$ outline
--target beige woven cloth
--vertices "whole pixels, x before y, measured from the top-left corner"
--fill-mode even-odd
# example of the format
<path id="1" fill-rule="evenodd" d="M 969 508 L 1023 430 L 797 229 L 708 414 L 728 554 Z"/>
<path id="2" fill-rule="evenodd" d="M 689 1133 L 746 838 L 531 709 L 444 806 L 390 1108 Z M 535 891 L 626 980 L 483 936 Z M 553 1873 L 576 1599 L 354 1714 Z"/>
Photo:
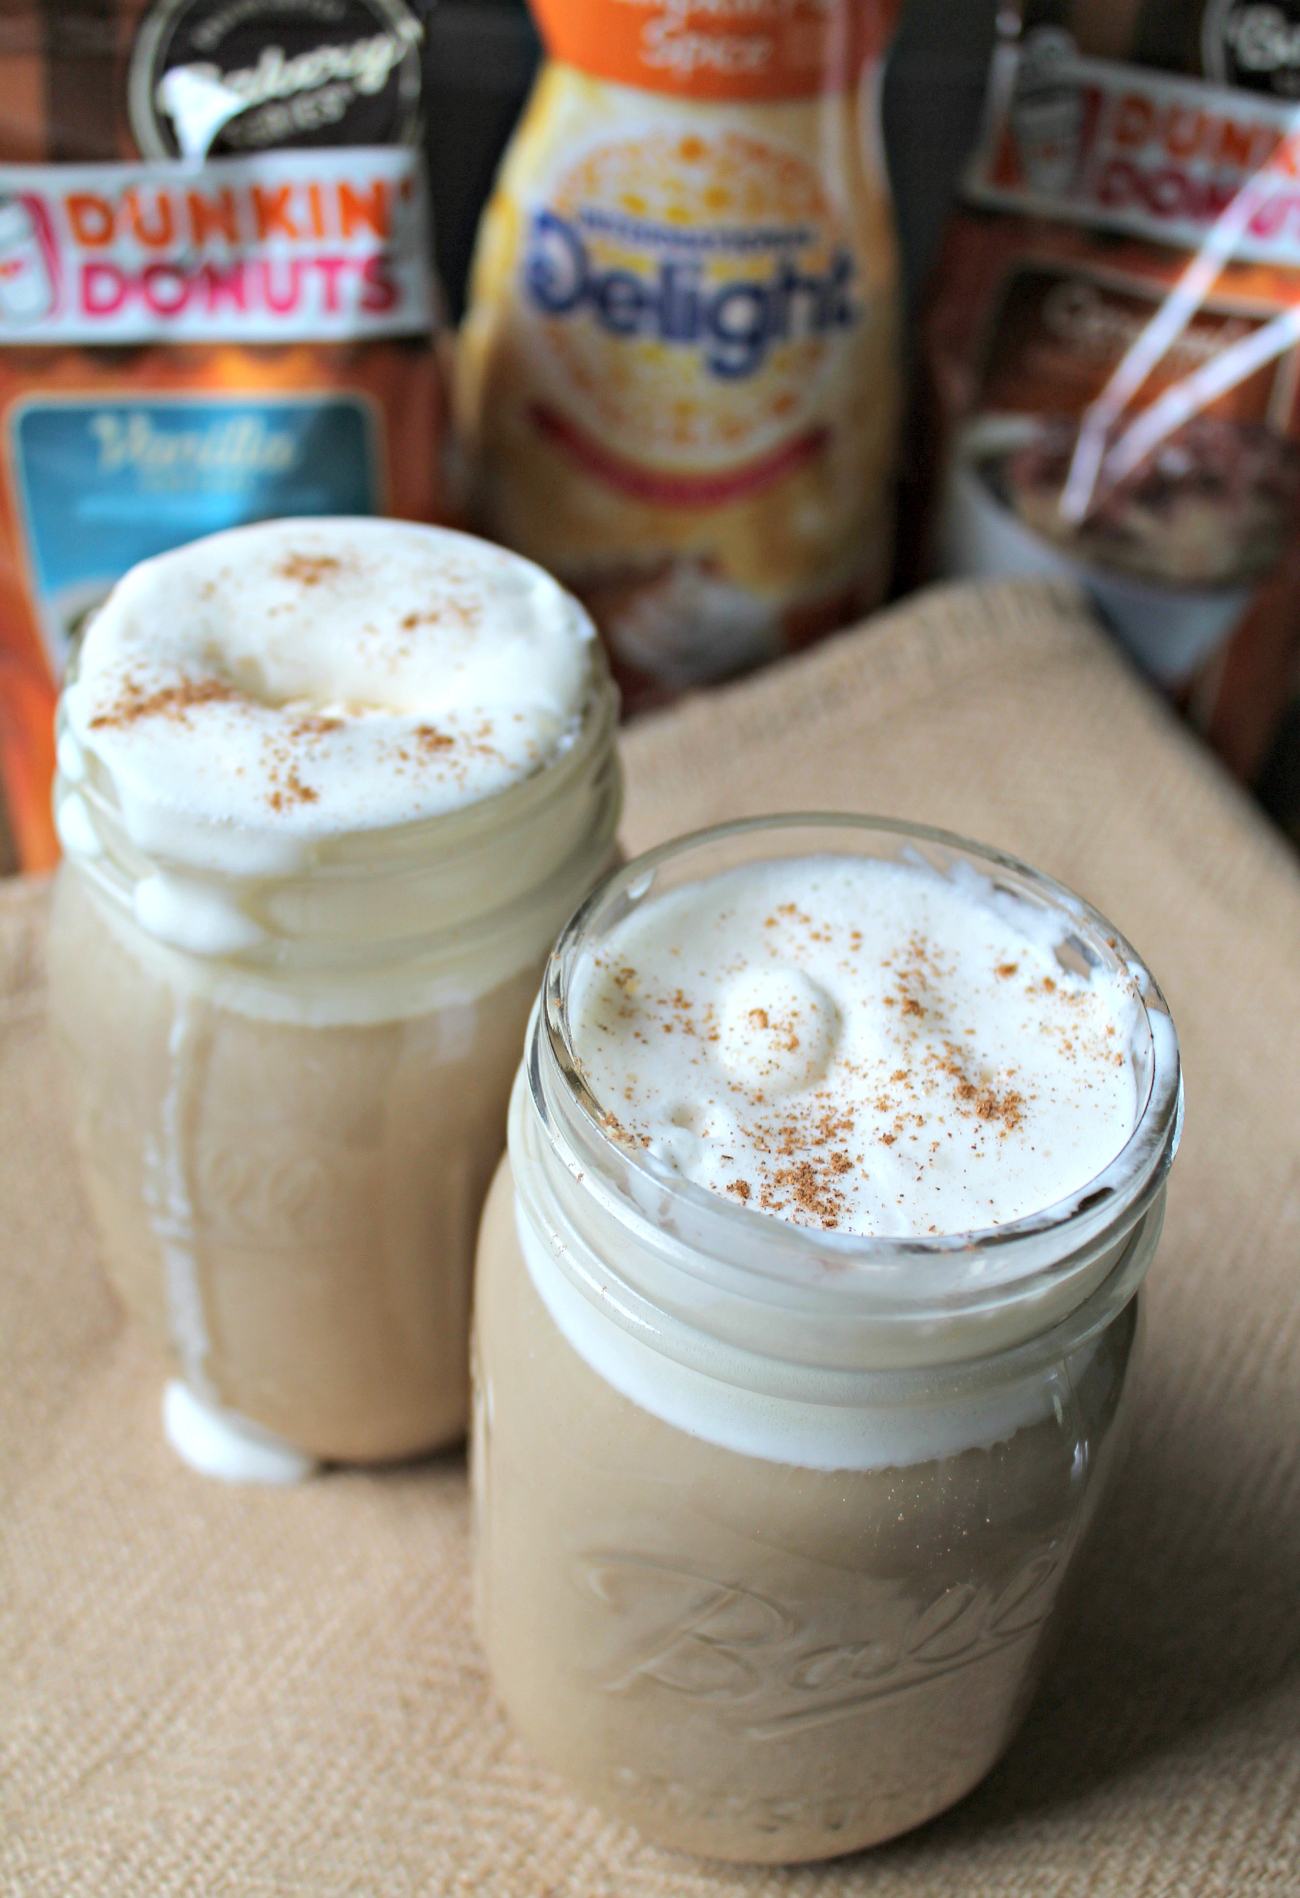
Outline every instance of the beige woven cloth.
<path id="1" fill-rule="evenodd" d="M 467 1617 L 466 1479 L 458 1455 L 382 1474 L 333 1474 L 289 1494 L 227 1489 L 190 1475 L 159 1438 L 159 1373 L 101 1285 L 55 1093 L 41 1009 L 42 887 L 18 883 L 0 898 L 0 1477 L 4 1547 L 0 1586 L 0 1886 L 23 1895 L 248 1894 L 250 1898 L 483 1894 L 490 1898 L 698 1898 L 711 1894 L 1131 1895 L 1300 1892 L 1300 868 L 1237 792 L 1061 595 L 1025 587 L 935 592 L 786 667 L 638 726 L 626 739 L 631 847 L 725 815 L 815 805 L 901 814 L 962 830 L 1017 850 L 1093 899 L 1143 950 L 1163 980 L 1184 1041 L 1189 1111 L 1162 1251 L 1153 1272 L 1137 1439 L 1063 1649 L 1009 1757 L 961 1807 L 912 1836 L 863 1856 L 804 1870 L 727 1869 L 660 1852 L 573 1800 L 534 1763 L 495 1710 Z"/>

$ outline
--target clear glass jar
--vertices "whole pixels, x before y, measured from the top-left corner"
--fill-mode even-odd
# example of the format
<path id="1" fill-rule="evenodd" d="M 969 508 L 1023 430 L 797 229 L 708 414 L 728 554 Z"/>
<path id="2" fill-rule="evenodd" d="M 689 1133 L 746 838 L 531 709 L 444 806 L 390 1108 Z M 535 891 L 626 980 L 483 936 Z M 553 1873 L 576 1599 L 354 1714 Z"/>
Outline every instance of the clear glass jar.
<path id="1" fill-rule="evenodd" d="M 889 1837 L 935 1814 L 975 1785 L 1005 1748 L 1035 1689 L 1065 1579 L 1117 1465 L 1140 1326 L 1137 1291 L 1157 1243 L 1182 1110 L 1177 1040 L 1157 986 L 1115 930 L 1060 886 L 998 853 L 904 824 L 832 817 L 764 820 L 708 832 L 641 857 L 610 876 L 572 921 L 554 951 L 511 1104 L 509 1151 L 488 1198 L 478 1255 L 473 1463 L 478 1623 L 498 1693 L 536 1752 L 594 1801 L 667 1844 L 741 1861 L 791 1861 L 842 1853 Z M 984 1232 L 896 1240 L 801 1228 L 725 1200 L 610 1139 L 583 1080 L 566 1010 L 574 968 L 640 900 L 748 861 L 830 851 L 927 861 L 945 874 L 980 874 L 1048 915 L 1064 967 L 1130 967 L 1144 999 L 1151 1040 L 1134 1058 L 1140 1116 L 1121 1154 L 1085 1189 L 1031 1217 Z"/>
<path id="2" fill-rule="evenodd" d="M 56 781 L 55 798 L 66 854 L 56 887 L 49 945 L 51 1015 L 73 1098 L 76 1134 L 107 1271 L 129 1310 L 144 1323 L 173 1366 L 164 1415 L 174 1447 L 209 1473 L 273 1481 L 304 1475 L 315 1460 L 385 1460 L 428 1450 L 458 1438 L 467 1426 L 469 1312 L 474 1239 L 483 1198 L 504 1143 L 507 1096 L 546 954 L 560 925 L 612 859 L 622 790 L 614 743 L 618 699 L 601 664 L 574 740 L 527 780 L 451 813 L 385 830 L 357 831 L 314 845 L 306 864 L 194 868 L 131 841 L 112 782 L 88 754 Z M 238 945 L 209 955 L 154 933 L 178 907 L 156 899 L 179 888 L 208 938 Z"/>

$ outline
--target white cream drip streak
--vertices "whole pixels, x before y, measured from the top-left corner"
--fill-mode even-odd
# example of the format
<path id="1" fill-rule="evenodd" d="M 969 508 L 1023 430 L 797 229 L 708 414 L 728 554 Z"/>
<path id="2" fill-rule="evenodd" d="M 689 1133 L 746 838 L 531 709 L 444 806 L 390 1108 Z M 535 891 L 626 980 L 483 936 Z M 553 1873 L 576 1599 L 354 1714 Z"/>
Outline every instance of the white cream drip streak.
<path id="1" fill-rule="evenodd" d="M 146 1153 L 146 1195 L 162 1253 L 169 1330 L 188 1384 L 196 1394 L 210 1402 L 217 1401 L 206 1370 L 210 1347 L 199 1263 L 194 1250 L 195 1220 L 188 1155 L 195 1086 L 196 1042 L 202 1035 L 195 1022 L 196 1005 L 178 995 L 168 1045 L 170 1064 L 169 1084 L 161 1106 L 161 1149 L 152 1145 Z"/>
<path id="2" fill-rule="evenodd" d="M 805 1226 L 895 1237 L 980 1231 L 1041 1211 L 1083 1188 L 1115 1158 L 1137 1122 L 1138 1052 L 1150 1044 L 1145 1011 L 1127 972 L 1066 967 L 1055 951 L 1070 924 L 962 869 L 947 878 L 921 865 L 827 856 L 755 864 L 645 900 L 574 971 L 569 1007 L 575 1051 L 616 1138 L 737 1204 Z"/>

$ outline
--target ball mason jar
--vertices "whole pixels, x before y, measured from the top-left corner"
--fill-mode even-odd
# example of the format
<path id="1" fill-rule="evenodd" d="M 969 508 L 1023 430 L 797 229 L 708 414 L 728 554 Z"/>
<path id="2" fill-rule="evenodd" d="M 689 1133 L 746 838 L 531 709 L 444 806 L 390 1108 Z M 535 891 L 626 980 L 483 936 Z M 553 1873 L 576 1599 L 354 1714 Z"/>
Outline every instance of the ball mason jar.
<path id="1" fill-rule="evenodd" d="M 163 1412 L 172 1445 L 199 1469 L 244 1480 L 293 1481 L 319 1460 L 392 1460 L 457 1439 L 467 1427 L 469 1316 L 474 1240 L 483 1199 L 504 1143 L 507 1097 L 547 951 L 565 918 L 612 860 L 622 790 L 614 743 L 618 698 L 600 659 L 575 738 L 528 778 L 444 815 L 322 840 L 292 873 L 246 875 L 145 854 L 129 837 L 112 783 L 61 724 L 56 806 L 66 854 L 56 884 L 49 939 L 50 1011 L 73 1101 L 75 1133 L 107 1273 L 131 1313 L 143 1323 L 172 1366 Z M 199 953 L 140 925 L 144 883 L 181 874 L 191 912 L 235 917 L 246 944 L 221 955 Z"/>
<path id="2" fill-rule="evenodd" d="M 792 1861 L 838 1854 L 884 1839 L 929 1818 L 968 1791 L 1002 1754 L 1028 1705 L 1057 1624 L 1063 1586 L 1118 1463 L 1141 1328 L 1138 1289 L 1156 1248 L 1183 1109 L 1177 1041 L 1160 992 L 1134 952 L 1097 913 L 1049 879 L 995 851 L 902 823 L 830 817 L 745 822 L 667 845 L 616 870 L 569 923 L 551 958 L 511 1102 L 508 1149 L 485 1209 L 477 1263 L 473 1465 L 477 1621 L 496 1690 L 534 1751 L 591 1800 L 659 1842 L 737 1861 Z M 751 861 L 829 852 L 924 861 L 946 876 L 986 878 L 1040 914 L 1065 968 L 1129 969 L 1143 1000 L 1149 1040 L 1134 1056 L 1137 1122 L 1114 1162 L 1070 1199 L 998 1228 L 936 1237 L 872 1238 L 799 1227 L 722 1198 L 608 1136 L 609 1112 L 587 1091 L 567 1009 L 575 968 L 645 898 Z"/>

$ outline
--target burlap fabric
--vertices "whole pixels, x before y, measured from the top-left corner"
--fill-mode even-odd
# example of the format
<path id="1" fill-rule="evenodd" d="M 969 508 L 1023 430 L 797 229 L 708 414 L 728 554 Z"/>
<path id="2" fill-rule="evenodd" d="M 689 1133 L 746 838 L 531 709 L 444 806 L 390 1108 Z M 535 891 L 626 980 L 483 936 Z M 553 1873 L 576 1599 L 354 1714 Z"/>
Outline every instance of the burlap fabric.
<path id="1" fill-rule="evenodd" d="M 21 1894 L 304 1894 L 500 1894 L 502 1898 L 704 1898 L 704 1894 L 1066 1894 L 1279 1893 L 1300 1890 L 1300 877 L 1292 856 L 1063 596 L 1034 588 L 936 592 L 780 670 L 642 725 L 627 736 L 629 847 L 708 821 L 787 805 L 873 810 L 925 819 L 1010 846 L 1091 897 L 1142 947 L 1163 979 L 1184 1042 L 1190 1114 L 1152 1283 L 1134 1454 L 1087 1572 L 1078 1615 L 1018 1742 L 986 1784 L 951 1814 L 896 1844 L 828 1867 L 734 1870 L 659 1852 L 575 1801 L 529 1758 L 495 1709 L 467 1616 L 466 1480 L 459 1455 L 380 1474 L 333 1474 L 290 1494 L 223 1489 L 173 1462 L 158 1433 L 159 1374 L 100 1282 L 54 1086 L 42 1015 L 43 888 L 19 883 L 0 900 L 0 1204 L 3 1208 L 0 1421 L 3 1467 L 2 1878 Z"/>

